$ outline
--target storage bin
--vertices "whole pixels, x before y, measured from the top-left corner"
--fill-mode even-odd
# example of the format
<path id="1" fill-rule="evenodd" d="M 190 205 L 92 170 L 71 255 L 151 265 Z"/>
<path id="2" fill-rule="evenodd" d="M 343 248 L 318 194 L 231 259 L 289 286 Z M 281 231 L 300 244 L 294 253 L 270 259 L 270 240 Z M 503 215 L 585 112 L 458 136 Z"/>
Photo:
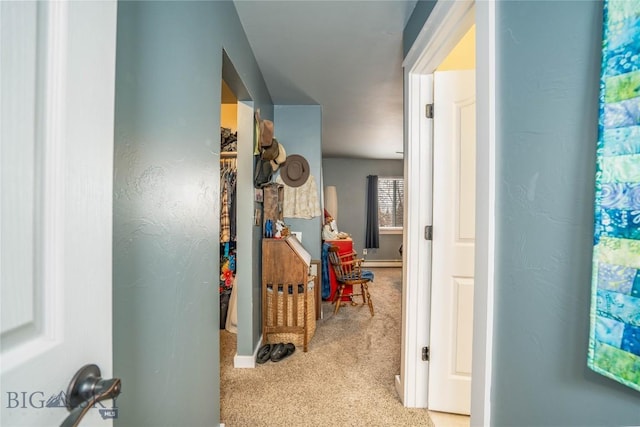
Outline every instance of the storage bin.
<path id="1" fill-rule="evenodd" d="M 297 309 L 296 318 L 294 322 L 294 296 L 292 287 L 296 285 L 279 285 L 277 293 L 273 291 L 273 285 L 267 283 L 266 298 L 266 313 L 265 313 L 267 332 L 264 338 L 265 343 L 291 342 L 298 346 L 306 347 L 308 343 L 314 335 L 316 327 L 315 299 L 314 294 L 314 281 L 310 280 L 305 293 L 302 285 L 298 285 Z M 286 295 L 287 299 L 286 314 L 285 309 L 283 288 L 287 288 Z"/>

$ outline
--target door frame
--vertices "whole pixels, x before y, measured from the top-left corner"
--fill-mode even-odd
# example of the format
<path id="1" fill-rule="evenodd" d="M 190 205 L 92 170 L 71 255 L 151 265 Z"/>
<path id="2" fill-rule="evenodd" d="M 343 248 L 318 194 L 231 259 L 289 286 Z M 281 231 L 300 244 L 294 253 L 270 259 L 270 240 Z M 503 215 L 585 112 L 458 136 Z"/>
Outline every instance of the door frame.
<path id="1" fill-rule="evenodd" d="M 260 270 L 256 259 L 254 215 L 254 192 L 237 193 L 236 230 L 236 302 L 237 331 L 236 352 L 233 360 L 234 368 L 255 368 L 255 355 L 259 341 L 259 329 L 260 323 L 259 314 L 255 308 L 257 304 L 259 275 Z M 237 136 L 237 154 L 236 158 L 237 172 L 236 188 L 253 188 L 254 156 L 254 121 L 255 107 L 253 99 L 224 46 L 222 52 L 222 72 L 221 77 L 231 90 L 236 98 Z M 219 256 L 216 261 L 216 272 L 220 270 Z"/>
<path id="2" fill-rule="evenodd" d="M 236 244 L 237 262 L 241 267 L 236 269 L 237 301 L 252 302 L 248 304 L 237 304 L 237 341 L 240 345 L 252 350 L 255 346 L 255 337 L 257 333 L 255 329 L 256 321 L 253 307 L 257 304 L 254 285 L 258 262 L 255 257 L 253 233 L 254 225 L 254 192 L 241 192 L 245 194 L 237 194 L 237 206 L 236 213 L 237 235 Z M 246 188 L 253 186 L 254 132 L 254 102 L 239 99 L 237 103 L 237 117 L 238 145 L 236 163 L 237 161 L 237 188 Z M 236 353 L 233 360 L 235 368 L 255 368 L 255 354 L 243 354 L 236 349 Z"/>
<path id="3" fill-rule="evenodd" d="M 472 380 L 471 403 L 471 425 L 490 425 L 494 282 L 495 248 L 495 155 L 496 91 L 495 0 L 477 2 L 466 0 L 453 2 L 438 1 L 403 62 L 405 86 L 404 157 L 405 180 L 407 193 L 404 241 L 402 324 L 401 371 L 396 380 L 396 388 L 405 407 L 427 407 L 428 364 L 421 360 L 422 347 L 429 345 L 430 314 L 431 244 L 423 238 L 423 228 L 431 223 L 432 197 L 432 172 L 421 166 L 432 163 L 432 120 L 425 120 L 424 105 L 433 101 L 433 72 L 475 21 L 476 25 L 476 86 L 477 104 L 476 193 L 481 196 L 476 198 L 476 237 Z"/>

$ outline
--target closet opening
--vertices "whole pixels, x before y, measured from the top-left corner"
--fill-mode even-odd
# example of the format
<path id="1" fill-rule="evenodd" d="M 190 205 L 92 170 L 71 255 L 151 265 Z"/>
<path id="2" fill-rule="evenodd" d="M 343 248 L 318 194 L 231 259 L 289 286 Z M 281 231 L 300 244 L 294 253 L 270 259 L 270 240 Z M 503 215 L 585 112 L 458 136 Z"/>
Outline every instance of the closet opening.
<path id="1" fill-rule="evenodd" d="M 238 150 L 237 143 L 237 98 L 223 78 L 221 84 L 220 150 L 220 257 L 219 281 L 220 303 L 220 328 L 235 334 L 237 333 L 237 285 L 235 287 L 237 262 L 237 157 Z"/>
<path id="2" fill-rule="evenodd" d="M 227 54 L 223 50 L 222 61 L 221 96 L 220 100 L 219 191 L 220 198 L 219 251 L 214 260 L 217 264 L 216 271 L 219 275 L 220 307 L 220 360 L 233 368 L 250 367 L 253 361 L 253 349 L 259 338 L 260 299 L 259 288 L 259 251 L 255 242 L 259 240 L 260 227 L 255 225 L 254 213 L 256 208 L 254 200 L 253 184 L 255 127 L 253 100 Z M 223 358 L 223 353 L 229 357 Z"/>

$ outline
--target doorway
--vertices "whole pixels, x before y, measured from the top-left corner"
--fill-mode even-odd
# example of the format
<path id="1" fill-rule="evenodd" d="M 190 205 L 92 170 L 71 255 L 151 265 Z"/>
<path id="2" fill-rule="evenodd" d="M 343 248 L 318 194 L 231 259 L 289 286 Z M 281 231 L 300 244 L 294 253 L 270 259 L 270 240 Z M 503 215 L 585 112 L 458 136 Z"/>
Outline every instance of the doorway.
<path id="1" fill-rule="evenodd" d="M 432 260 L 432 243 L 424 238 L 424 227 L 433 223 L 433 178 L 430 171 L 420 170 L 421 165 L 433 163 L 432 143 L 433 125 L 430 120 L 424 120 L 425 106 L 433 101 L 433 72 L 473 23 L 476 22 L 476 85 L 477 113 L 476 190 L 475 217 L 476 229 L 475 278 L 473 326 L 473 348 L 472 369 L 474 377 L 471 392 L 471 425 L 490 425 L 490 395 L 491 359 L 494 241 L 493 209 L 495 197 L 494 160 L 495 96 L 495 3 L 488 2 L 438 2 L 405 59 L 405 160 L 405 178 L 408 182 L 407 195 L 407 231 L 404 244 L 406 251 L 403 297 L 403 333 L 401 374 L 396 378 L 397 389 L 405 407 L 428 407 L 428 393 L 429 363 L 421 358 L 423 348 L 430 345 L 431 312 L 424 307 L 432 307 L 430 283 L 432 274 L 431 263 L 424 263 L 425 259 Z"/>
<path id="2" fill-rule="evenodd" d="M 221 88 L 220 141 L 220 248 L 219 256 L 220 270 L 219 284 L 220 300 L 220 331 L 225 330 L 232 334 L 237 334 L 237 299 L 236 272 L 238 263 L 237 252 L 237 188 L 238 122 L 238 99 L 223 78 Z M 221 351 L 224 345 L 236 351 L 236 342 L 232 340 L 225 344 L 225 333 L 220 335 Z"/>
<path id="3" fill-rule="evenodd" d="M 255 226 L 254 215 L 257 205 L 254 201 L 253 191 L 238 191 L 235 198 L 235 250 L 236 260 L 235 270 L 236 302 L 235 307 L 236 353 L 233 359 L 235 368 L 255 367 L 253 353 L 259 338 L 260 325 L 259 260 L 258 240 L 260 235 L 260 228 Z M 227 86 L 228 92 L 221 97 L 221 102 L 226 102 L 225 109 L 230 110 L 230 115 L 235 115 L 235 124 L 237 128 L 235 163 L 237 169 L 236 188 L 253 188 L 254 136 L 254 104 L 250 95 L 236 69 L 225 51 L 223 49 L 222 76 L 222 83 Z M 222 159 L 233 154 L 221 154 Z M 217 271 L 221 271 L 220 264 Z"/>

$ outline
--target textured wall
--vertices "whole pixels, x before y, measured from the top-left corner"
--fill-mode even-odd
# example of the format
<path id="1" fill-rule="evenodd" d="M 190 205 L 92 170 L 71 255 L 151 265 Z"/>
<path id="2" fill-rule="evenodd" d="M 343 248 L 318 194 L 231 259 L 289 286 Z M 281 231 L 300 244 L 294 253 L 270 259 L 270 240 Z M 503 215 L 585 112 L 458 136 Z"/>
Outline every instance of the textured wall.
<path id="1" fill-rule="evenodd" d="M 599 73 L 600 66 L 602 3 L 586 1 L 569 2 L 498 2 L 497 7 L 498 106 L 497 175 L 497 218 L 494 359 L 492 407 L 494 426 L 591 426 L 640 424 L 640 394 L 592 372 L 585 366 L 588 342 L 594 191 L 595 154 L 597 135 Z"/>
<path id="2" fill-rule="evenodd" d="M 218 290 L 219 224 L 219 134 L 223 46 L 265 118 L 273 115 L 270 98 L 237 16 L 232 2 L 120 2 L 118 7 L 114 203 L 114 370 L 123 380 L 123 393 L 117 402 L 121 412 L 115 425 L 132 426 L 186 426 L 217 425 L 219 418 L 219 307 Z"/>
<path id="3" fill-rule="evenodd" d="M 310 174 L 314 177 L 318 190 L 318 198 L 320 202 L 321 180 L 321 172 L 322 110 L 321 106 L 315 105 L 303 106 L 276 106 L 274 111 L 275 117 L 275 137 L 284 145 L 287 155 L 298 154 L 302 156 L 308 161 L 310 168 Z M 311 219 L 291 218 L 285 218 L 285 222 L 290 226 L 292 231 L 302 231 L 302 244 L 311 255 L 312 259 L 320 259 L 321 253 L 321 237 L 322 215 Z"/>
<path id="4" fill-rule="evenodd" d="M 378 160 L 356 159 L 325 158 L 322 163 L 323 167 L 324 185 L 335 185 L 338 196 L 338 228 L 352 235 L 354 248 L 361 254 L 365 244 L 366 214 L 366 177 L 370 175 L 403 177 L 403 160 Z M 401 256 L 398 250 L 402 242 L 402 234 L 380 234 L 380 248 L 376 250 L 370 249 L 366 257 L 368 261 L 383 260 L 401 260 Z"/>

